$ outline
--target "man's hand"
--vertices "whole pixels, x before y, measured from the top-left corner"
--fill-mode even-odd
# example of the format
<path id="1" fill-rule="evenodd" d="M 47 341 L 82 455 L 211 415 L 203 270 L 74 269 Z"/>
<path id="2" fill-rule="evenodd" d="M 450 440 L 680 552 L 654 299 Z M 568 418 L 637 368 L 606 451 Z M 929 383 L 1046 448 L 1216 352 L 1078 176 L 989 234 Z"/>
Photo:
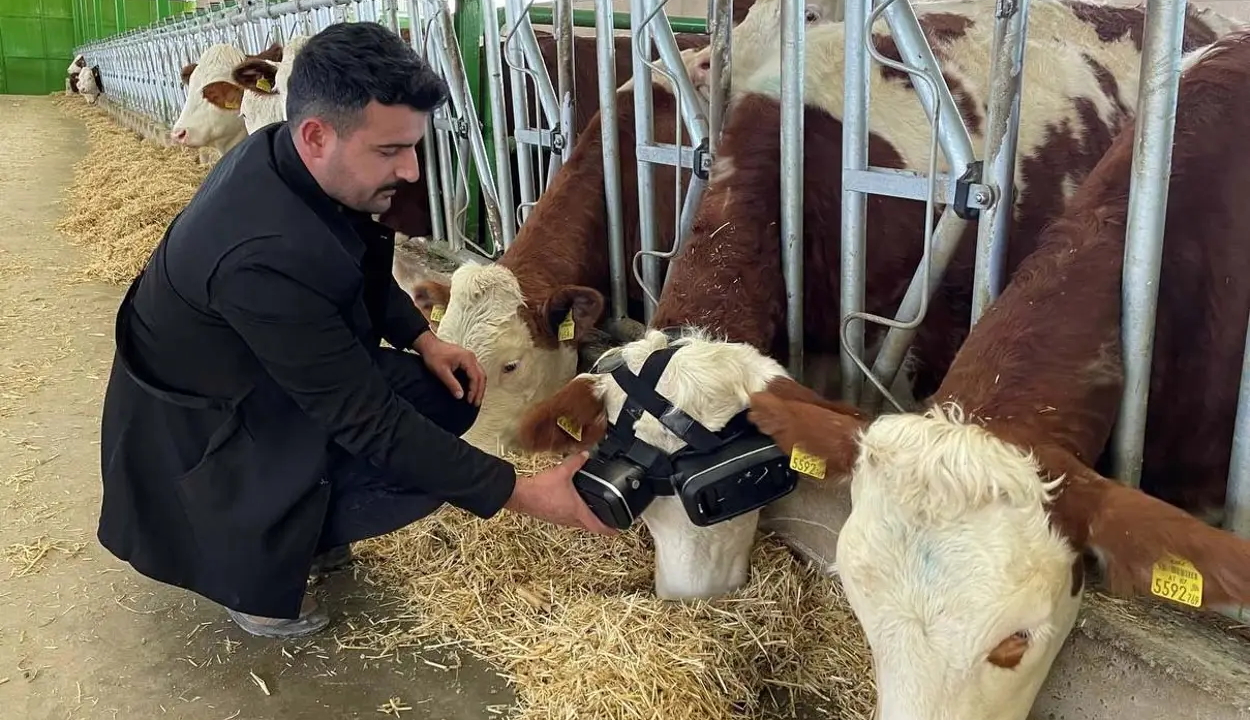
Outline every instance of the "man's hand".
<path id="1" fill-rule="evenodd" d="M 413 347 L 421 356 L 427 368 L 439 377 L 457 399 L 465 399 L 465 391 L 453 374 L 456 369 L 463 369 L 469 378 L 468 399 L 474 406 L 480 406 L 486 383 L 484 370 L 472 352 L 460 346 L 440 340 L 432 331 L 427 330 L 414 342 Z"/>
<path id="2" fill-rule="evenodd" d="M 602 535 L 616 535 L 619 531 L 601 522 L 578 493 L 572 482 L 573 475 L 584 464 L 588 457 L 587 452 L 580 452 L 565 459 L 561 464 L 528 477 L 518 478 L 512 495 L 505 507 L 514 512 L 528 515 L 562 526 L 580 528 Z"/>

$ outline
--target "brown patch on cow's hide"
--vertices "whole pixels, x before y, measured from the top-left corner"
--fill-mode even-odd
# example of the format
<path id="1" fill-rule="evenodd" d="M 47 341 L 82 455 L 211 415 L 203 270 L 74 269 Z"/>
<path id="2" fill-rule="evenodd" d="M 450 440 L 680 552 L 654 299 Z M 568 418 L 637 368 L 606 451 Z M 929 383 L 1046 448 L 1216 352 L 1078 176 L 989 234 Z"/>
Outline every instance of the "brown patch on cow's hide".
<path id="1" fill-rule="evenodd" d="M 550 398 L 531 407 L 522 417 L 518 431 L 518 446 L 529 452 L 549 451 L 565 453 L 591 446 L 603 438 L 607 429 L 607 420 L 603 402 L 595 393 L 593 380 L 589 378 L 579 378 L 572 381 Z M 581 438 L 576 438 L 563 428 L 562 423 L 580 430 Z"/>
<path id="2" fill-rule="evenodd" d="M 844 402 L 827 399 L 812 389 L 799 383 L 788 377 L 780 377 L 770 381 L 764 391 L 783 400 L 803 403 L 820 407 L 832 412 L 860 419 L 867 419 L 867 414 L 858 407 Z"/>
<path id="3" fill-rule="evenodd" d="M 610 290 L 610 264 L 608 244 L 604 241 L 608 231 L 600 118 L 598 114 L 580 135 L 569 159 L 557 174 L 506 253 L 496 262 L 514 272 L 526 302 L 522 315 L 537 346 L 552 349 L 559 345 L 557 328 L 568 308 L 552 316 L 546 307 L 555 294 L 571 286 L 593 289 L 605 295 Z M 618 133 L 620 153 L 620 186 L 627 262 L 641 247 L 636 155 L 637 139 L 632 93 L 626 92 L 617 96 Z M 680 206 L 672 191 L 677 169 L 667 166 L 656 166 L 654 196 L 660 247 L 670 247 Z M 654 141 L 676 143 L 678 124 L 676 98 L 663 88 L 653 87 Z M 632 273 L 627 274 L 628 299 L 641 300 L 642 292 Z M 691 173 L 682 169 L 682 190 L 688 185 Z"/>
<path id="4" fill-rule="evenodd" d="M 945 50 L 954 42 L 964 37 L 975 22 L 971 18 L 951 13 L 929 13 L 917 17 L 939 65 L 947 56 Z M 980 132 L 982 120 L 975 101 L 967 92 L 959 80 L 943 73 L 945 79 L 969 132 L 974 133 Z M 874 33 L 872 39 L 875 47 L 883 56 L 901 63 L 901 56 L 893 37 Z M 899 82 L 909 89 L 915 88 L 909 74 L 891 67 L 875 65 L 882 78 Z"/>
<path id="5" fill-rule="evenodd" d="M 733 342 L 745 342 L 785 363 L 788 353 L 785 330 L 785 292 L 780 251 L 780 101 L 764 95 L 746 94 L 736 99 L 725 120 L 718 163 L 725 172 L 715 172 L 706 189 L 688 239 L 671 265 L 671 280 L 657 307 L 652 327 L 698 326 Z M 838 347 L 838 313 L 828 311 L 840 292 L 841 173 L 829 172 L 829 167 L 840 167 L 842 160 L 842 122 L 826 112 L 808 105 L 804 111 L 804 179 L 803 184 L 805 344 L 809 352 L 835 352 Z M 916 239 L 917 228 L 923 227 L 924 205 L 915 201 L 872 195 L 867 200 L 872 252 L 868 254 L 866 270 L 867 306 L 872 312 L 891 312 L 902 297 L 923 249 Z M 880 167 L 903 168 L 901 156 L 881 136 L 869 133 L 869 164 Z M 868 334 L 870 340 L 881 327 L 874 325 Z"/>
<path id="6" fill-rule="evenodd" d="M 1128 36 L 1138 51 L 1142 50 L 1145 11 L 1143 5 L 1132 7 L 1116 7 L 1101 3 L 1085 2 L 1078 0 L 1063 0 L 1078 19 L 1092 26 L 1102 42 L 1112 42 Z M 1197 17 L 1197 10 L 1191 4 L 1186 11 L 1186 19 L 1182 43 L 1183 52 L 1214 42 L 1218 35 Z"/>
<path id="7" fill-rule="evenodd" d="M 183 85 L 188 85 L 190 80 L 191 76 L 197 67 L 198 63 L 191 63 L 182 67 L 180 77 Z"/>
<path id="8" fill-rule="evenodd" d="M 1117 113 L 1117 120 L 1114 124 L 1118 126 L 1121 121 L 1132 113 L 1133 109 L 1125 104 L 1119 90 L 1118 81 L 1109 69 L 1088 54 L 1082 54 L 1083 59 L 1093 72 L 1101 90 L 1106 98 L 1110 99 L 1115 105 Z"/>

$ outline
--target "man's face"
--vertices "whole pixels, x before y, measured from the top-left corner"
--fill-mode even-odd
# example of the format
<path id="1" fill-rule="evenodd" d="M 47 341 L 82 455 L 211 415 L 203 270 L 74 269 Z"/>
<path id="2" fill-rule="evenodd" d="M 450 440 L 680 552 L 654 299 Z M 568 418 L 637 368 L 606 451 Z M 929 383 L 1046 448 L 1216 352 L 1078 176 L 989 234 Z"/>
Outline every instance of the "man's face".
<path id="1" fill-rule="evenodd" d="M 420 173 L 415 146 L 422 136 L 426 126 L 426 114 L 403 105 L 387 106 L 372 101 L 364 110 L 360 123 L 347 136 L 339 135 L 327 126 L 324 150 L 324 171 L 318 179 L 327 193 L 345 205 L 361 212 L 381 213 L 389 209 L 396 190 L 403 182 L 416 182 Z"/>

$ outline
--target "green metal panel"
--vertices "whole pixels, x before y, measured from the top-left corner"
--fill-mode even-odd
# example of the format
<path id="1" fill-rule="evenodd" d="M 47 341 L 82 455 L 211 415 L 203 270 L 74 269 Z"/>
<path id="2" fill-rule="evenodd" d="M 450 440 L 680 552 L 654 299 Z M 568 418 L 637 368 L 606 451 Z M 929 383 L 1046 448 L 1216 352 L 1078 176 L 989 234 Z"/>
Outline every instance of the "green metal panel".
<path id="1" fill-rule="evenodd" d="M 25 94 L 46 94 L 63 88 L 65 72 L 74 55 L 74 48 L 80 39 L 75 20 L 76 0 L 0 0 L 0 93 Z"/>

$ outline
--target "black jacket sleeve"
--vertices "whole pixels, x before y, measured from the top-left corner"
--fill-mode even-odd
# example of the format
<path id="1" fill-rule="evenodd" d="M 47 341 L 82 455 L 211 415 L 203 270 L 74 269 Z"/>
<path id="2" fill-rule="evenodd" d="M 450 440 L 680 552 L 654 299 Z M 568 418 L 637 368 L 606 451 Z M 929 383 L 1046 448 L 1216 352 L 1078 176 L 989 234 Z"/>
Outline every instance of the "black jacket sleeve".
<path id="1" fill-rule="evenodd" d="M 355 455 L 366 457 L 385 468 L 396 478 L 485 519 L 498 512 L 511 496 L 516 480 L 514 467 L 475 448 L 431 422 L 391 389 L 370 355 L 344 321 L 336 304 L 305 282 L 266 261 L 265 253 L 242 250 L 234 253 L 220 264 L 210 281 L 210 305 L 221 314 L 249 346 L 264 368 L 307 414 L 324 426 L 336 442 Z"/>
<path id="2" fill-rule="evenodd" d="M 411 298 L 398 284 L 394 277 L 388 273 L 389 283 L 383 329 L 385 339 L 396 349 L 411 349 L 417 338 L 430 327 L 428 322 L 416 307 Z"/>

